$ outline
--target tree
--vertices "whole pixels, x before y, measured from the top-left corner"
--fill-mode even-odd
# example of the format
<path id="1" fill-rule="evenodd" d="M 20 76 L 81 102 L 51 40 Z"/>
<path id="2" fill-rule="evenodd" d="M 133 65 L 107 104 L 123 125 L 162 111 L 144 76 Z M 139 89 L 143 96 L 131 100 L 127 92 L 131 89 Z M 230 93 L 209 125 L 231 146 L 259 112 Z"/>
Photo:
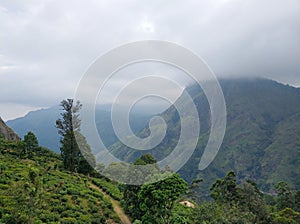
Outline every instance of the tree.
<path id="1" fill-rule="evenodd" d="M 278 212 L 273 214 L 274 216 L 274 223 L 277 224 L 299 224 L 300 222 L 300 213 L 293 210 L 293 209 L 290 208 L 286 208 Z"/>
<path id="2" fill-rule="evenodd" d="M 140 192 L 139 190 L 138 196 L 140 203 L 140 208 L 144 213 L 141 219 L 142 222 L 147 224 L 154 223 L 160 223 L 165 224 L 169 223 L 172 219 L 172 211 L 174 204 L 179 198 L 182 194 L 186 193 L 187 189 L 188 189 L 187 184 L 182 178 L 180 178 L 178 174 L 172 174 L 172 175 L 158 182 L 150 184 L 146 184 L 142 186 Z M 163 175 L 171 175 L 169 174 L 160 174 Z"/>
<path id="3" fill-rule="evenodd" d="M 21 153 L 21 154 L 26 155 L 29 157 L 27 158 L 32 158 L 34 153 L 35 153 L 40 149 L 37 137 L 32 132 L 28 132 L 24 137 L 24 141 L 23 139 L 24 144 L 23 149 Z"/>
<path id="4" fill-rule="evenodd" d="M 204 182 L 203 181 L 203 179 L 197 179 L 199 178 L 195 179 L 191 182 L 191 183 L 189 187 L 188 193 L 187 196 L 191 198 L 193 200 L 198 203 L 201 201 L 201 196 L 200 196 L 198 191 L 199 189 L 200 183 Z"/>
<path id="5" fill-rule="evenodd" d="M 139 158 L 138 158 L 134 164 L 137 165 L 142 165 L 153 164 L 157 163 L 157 160 L 150 154 L 144 154 Z"/>
<path id="6" fill-rule="evenodd" d="M 91 151 L 91 149 L 87 142 L 85 137 L 80 133 L 79 132 L 75 132 L 77 143 L 80 149 L 80 151 L 78 155 L 78 166 L 77 170 L 79 173 L 88 174 L 92 173 L 96 164 L 95 158 Z"/>
<path id="7" fill-rule="evenodd" d="M 138 192 L 140 191 L 141 187 L 142 186 L 136 185 L 123 185 L 121 190 L 123 191 L 123 199 L 122 203 L 124 207 L 126 213 L 130 215 L 133 220 L 138 219 L 140 219 L 143 213 L 143 212 L 140 208 L 140 200 L 138 196 Z M 134 165 L 139 165 L 154 164 L 158 161 L 150 154 L 144 154 L 139 158 L 135 161 Z M 128 176 L 131 174 L 127 172 Z M 140 174 L 134 174 L 136 175 L 134 176 L 138 175 Z M 141 175 L 143 175 L 142 172 Z M 144 178 L 146 178 L 145 175 Z"/>
<path id="8" fill-rule="evenodd" d="M 251 212 L 255 215 L 255 223 L 269 223 L 270 221 L 270 215 L 268 211 L 267 206 L 264 199 L 264 196 L 260 191 L 257 185 L 254 181 L 248 180 L 245 183 L 238 187 L 239 199 L 239 205 L 243 210 Z"/>
<path id="9" fill-rule="evenodd" d="M 290 188 L 286 182 L 281 181 L 275 185 L 275 187 L 277 194 L 277 209 L 280 210 L 284 209 L 285 208 L 294 208 L 294 196 Z"/>
<path id="10" fill-rule="evenodd" d="M 205 223 L 217 224 L 221 223 L 226 224 L 232 223 L 237 224 L 251 224 L 256 223 L 255 220 L 255 215 L 248 211 L 244 211 L 236 205 L 232 205 L 212 202 L 205 202 L 196 207 L 193 212 L 192 217 L 194 217 L 194 222 L 192 223 Z"/>
<path id="11" fill-rule="evenodd" d="M 95 159 L 91 152 L 90 148 L 86 141 L 85 137 L 80 134 L 80 125 L 79 112 L 82 106 L 78 100 L 75 104 L 73 99 L 67 99 L 62 101 L 60 105 L 64 111 L 61 113 L 62 119 L 56 120 L 56 127 L 58 128 L 58 132 L 61 136 L 61 154 L 63 162 L 64 168 L 69 170 L 73 173 L 75 171 L 86 173 L 89 173 L 92 169 L 89 164 L 95 165 Z M 75 134 L 79 142 L 76 141 Z M 86 158 L 89 158 L 87 163 Z M 81 148 L 83 152 L 80 151 Z"/>
<path id="12" fill-rule="evenodd" d="M 230 202 L 234 202 L 237 198 L 238 194 L 237 193 L 236 176 L 234 172 L 232 171 L 231 171 L 222 179 L 217 179 L 213 184 L 210 189 L 211 191 L 211 196 L 216 202 L 225 203 Z"/>

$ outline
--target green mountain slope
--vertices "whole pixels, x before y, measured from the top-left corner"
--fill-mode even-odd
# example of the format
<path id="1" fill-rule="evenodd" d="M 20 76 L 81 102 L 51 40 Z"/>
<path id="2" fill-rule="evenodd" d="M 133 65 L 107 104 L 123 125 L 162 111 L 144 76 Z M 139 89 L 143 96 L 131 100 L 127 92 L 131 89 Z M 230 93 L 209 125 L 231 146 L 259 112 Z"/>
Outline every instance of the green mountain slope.
<path id="1" fill-rule="evenodd" d="M 20 149 L 21 145 L 15 142 L 9 142 L 2 140 L 0 143 L 0 223 L 60 223 L 64 224 L 71 223 L 80 223 L 84 224 L 89 223 L 120 223 L 119 215 L 115 212 L 115 208 L 110 197 L 106 194 L 112 189 L 119 194 L 117 186 L 111 185 L 103 179 L 94 178 L 93 182 L 99 182 L 104 185 L 109 187 L 105 188 L 107 193 L 94 189 L 90 179 L 86 176 L 75 174 L 71 174 L 61 169 L 61 162 L 58 155 L 46 149 L 41 149 L 34 153 L 33 159 L 24 159 L 20 158 Z"/>
<path id="2" fill-rule="evenodd" d="M 269 180 L 276 181 L 282 180 L 287 182 L 294 183 L 294 187 L 299 187 L 300 168 L 299 170 L 300 158 L 300 112 L 286 119 L 285 119 L 279 123 L 276 127 L 273 138 L 274 140 L 270 146 L 265 149 L 265 153 L 263 158 L 261 162 L 262 168 L 262 178 L 266 177 L 269 181 L 266 184 L 271 184 L 273 183 Z"/>
<path id="3" fill-rule="evenodd" d="M 260 79 L 253 79 L 245 80 L 240 80 L 222 80 L 220 83 L 225 97 L 227 109 L 227 126 L 224 140 L 218 154 L 215 159 L 205 171 L 198 171 L 198 165 L 207 141 L 209 133 L 210 115 L 208 103 L 204 94 L 198 86 L 191 86 L 186 89 L 193 98 L 200 115 L 201 131 L 197 148 L 188 162 L 183 166 L 179 172 L 189 182 L 196 177 L 204 179 L 202 186 L 204 191 L 207 192 L 214 179 L 225 175 L 230 169 L 235 171 L 239 180 L 242 181 L 249 178 L 255 180 L 264 191 L 272 191 L 271 187 L 280 180 L 285 180 L 293 187 L 300 188 L 300 172 L 298 168 L 300 165 L 300 128 L 299 124 L 300 120 L 299 114 L 300 110 L 300 89 L 278 83 L 270 80 Z M 180 133 L 180 119 L 174 107 L 171 107 L 162 114 L 166 121 L 168 126 L 166 137 L 162 143 L 152 150 L 146 152 L 151 153 L 159 160 L 168 155 L 177 143 L 178 137 Z M 141 155 L 141 151 L 134 151 L 126 147 L 119 142 L 111 147 L 112 151 L 117 157 L 129 161 L 133 161 Z M 146 127 L 139 135 L 143 137 L 150 133 Z"/>

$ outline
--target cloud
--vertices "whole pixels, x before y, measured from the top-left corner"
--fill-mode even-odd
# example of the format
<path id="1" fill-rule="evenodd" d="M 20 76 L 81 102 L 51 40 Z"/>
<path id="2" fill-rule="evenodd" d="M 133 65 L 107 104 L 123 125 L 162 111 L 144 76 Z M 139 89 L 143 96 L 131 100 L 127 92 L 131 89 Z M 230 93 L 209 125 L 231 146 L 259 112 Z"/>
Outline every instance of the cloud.
<path id="1" fill-rule="evenodd" d="M 73 96 L 81 77 L 94 59 L 113 48 L 122 44 L 133 41 L 147 39 L 158 39 L 172 41 L 191 49 L 206 61 L 218 77 L 261 76 L 270 78 L 300 87 L 300 4 L 298 0 L 275 1 L 261 0 L 247 1 L 243 0 L 181 1 L 146 1 L 142 0 L 116 1 L 100 1 L 94 0 L 86 2 L 82 0 L 50 1 L 15 1 L 3 0 L 0 4 L 0 105 L 5 106 L 9 112 L 9 105 L 23 105 L 23 112 L 25 105 L 33 108 L 49 106 L 58 103 L 61 99 Z M 17 107 L 11 107 L 12 112 Z"/>

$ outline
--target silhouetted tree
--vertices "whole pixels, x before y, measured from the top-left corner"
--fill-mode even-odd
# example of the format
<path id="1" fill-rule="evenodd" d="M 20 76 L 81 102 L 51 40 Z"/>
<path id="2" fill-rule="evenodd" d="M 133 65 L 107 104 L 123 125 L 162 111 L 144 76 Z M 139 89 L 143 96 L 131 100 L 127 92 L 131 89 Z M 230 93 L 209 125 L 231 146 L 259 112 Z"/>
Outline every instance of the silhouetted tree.
<path id="1" fill-rule="evenodd" d="M 86 141 L 85 137 L 80 134 L 80 125 L 79 112 L 82 106 L 78 100 L 75 104 L 73 99 L 68 99 L 62 101 L 60 105 L 64 111 L 61 113 L 62 119 L 56 120 L 56 126 L 59 130 L 58 132 L 61 136 L 61 154 L 63 162 L 64 168 L 69 170 L 73 173 L 75 171 L 85 173 L 89 173 L 92 169 L 89 163 L 90 162 L 93 167 L 95 163 L 95 159 L 91 152 L 90 148 Z M 88 158 L 88 162 L 87 162 L 86 158 Z M 75 137 L 76 134 L 77 140 Z M 82 151 L 79 150 L 82 149 Z"/>

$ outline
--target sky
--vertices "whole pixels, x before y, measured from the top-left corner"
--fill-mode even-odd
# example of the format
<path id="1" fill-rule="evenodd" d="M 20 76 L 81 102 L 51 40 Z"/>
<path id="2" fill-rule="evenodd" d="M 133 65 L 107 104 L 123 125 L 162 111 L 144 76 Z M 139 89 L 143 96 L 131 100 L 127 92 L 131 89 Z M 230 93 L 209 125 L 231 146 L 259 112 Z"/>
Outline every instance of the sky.
<path id="1" fill-rule="evenodd" d="M 192 0 L 188 1 L 166 0 L 155 0 L 151 1 L 139 0 L 118 1 L 114 0 L 65 0 L 61 1 L 51 0 L 14 0 L 0 0 L 0 116 L 5 120 L 11 119 L 22 116 L 29 111 L 56 105 L 64 98 L 73 97 L 79 82 L 83 75 L 94 60 L 115 47 L 134 41 L 153 39 L 173 42 L 192 50 L 206 62 L 218 78 L 253 77 L 264 77 L 295 86 L 300 88 L 300 0 Z M 164 65 L 150 68 L 146 72 L 156 75 L 160 75 L 173 70 Z M 115 78 L 106 93 L 107 97 L 124 83 Z M 179 96 L 186 82 L 179 78 L 182 85 L 167 94 L 174 98 Z M 135 74 L 141 69 L 133 70 Z"/>

